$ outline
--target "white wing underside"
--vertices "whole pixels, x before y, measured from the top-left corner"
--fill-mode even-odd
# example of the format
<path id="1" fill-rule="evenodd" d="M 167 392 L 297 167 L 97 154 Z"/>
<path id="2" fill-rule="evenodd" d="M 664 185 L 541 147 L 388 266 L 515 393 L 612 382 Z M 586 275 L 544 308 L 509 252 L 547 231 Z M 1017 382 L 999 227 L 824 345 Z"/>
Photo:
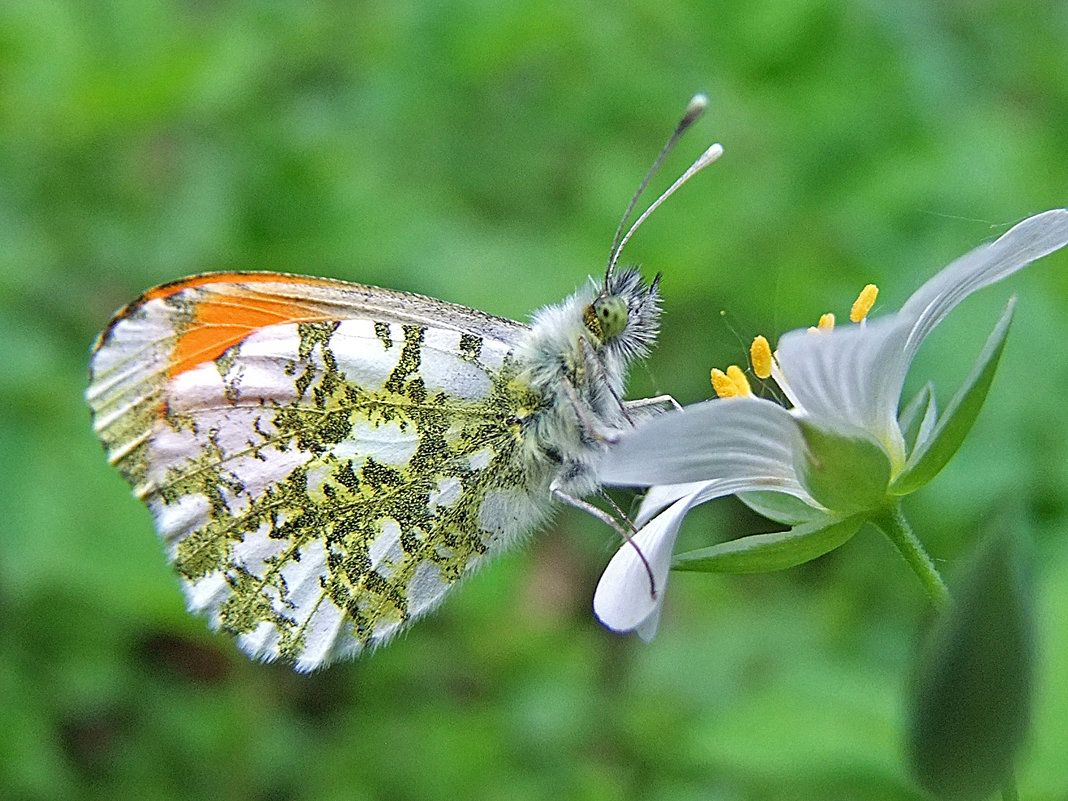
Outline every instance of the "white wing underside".
<path id="1" fill-rule="evenodd" d="M 549 503 L 532 492 L 522 455 L 505 423 L 511 402 L 498 379 L 529 328 L 523 325 L 424 297 L 327 281 L 308 285 L 211 283 L 140 301 L 123 311 L 102 336 L 94 356 L 88 396 L 98 433 L 118 467 L 153 511 L 170 559 L 182 575 L 190 608 L 237 635 L 242 649 L 259 658 L 287 657 L 304 671 L 385 641 L 408 622 L 432 609 L 460 576 L 543 520 Z M 299 305 L 317 322 L 270 324 L 251 333 L 219 357 L 171 376 L 175 349 L 200 304 L 270 305 L 276 301 L 290 309 Z M 513 469 L 500 480 L 502 460 Z M 504 436 L 487 439 L 484 429 Z"/>

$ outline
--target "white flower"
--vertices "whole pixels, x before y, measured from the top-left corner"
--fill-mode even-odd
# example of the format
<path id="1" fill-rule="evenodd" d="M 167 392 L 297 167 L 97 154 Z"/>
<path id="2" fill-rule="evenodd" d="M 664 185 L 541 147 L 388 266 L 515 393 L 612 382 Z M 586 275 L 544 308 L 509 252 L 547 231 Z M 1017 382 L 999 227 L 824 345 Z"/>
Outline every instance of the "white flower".
<path id="1" fill-rule="evenodd" d="M 620 548 L 602 575 L 594 599 L 594 612 L 609 629 L 636 632 L 648 641 L 655 634 L 678 530 L 685 515 L 694 505 L 729 494 L 762 493 L 740 496 L 757 511 L 795 528 L 781 534 L 748 537 L 708 549 L 728 569 L 739 572 L 781 568 L 812 558 L 844 542 L 870 517 L 932 478 L 956 451 L 985 397 L 1011 318 L 1011 304 L 995 329 L 970 379 L 939 418 L 929 389 L 899 420 L 899 407 L 905 376 L 922 342 L 958 303 L 975 291 L 1002 279 L 1068 243 L 1068 209 L 1054 209 L 1024 220 L 995 241 L 956 260 L 919 288 L 896 314 L 828 330 L 787 332 L 781 339 L 769 370 L 793 408 L 748 395 L 744 377 L 735 369 L 727 380 L 740 380 L 739 397 L 719 398 L 658 417 L 619 437 L 599 468 L 600 481 L 610 485 L 651 486 L 635 522 L 642 528 Z M 906 434 L 901 420 L 913 420 Z"/>

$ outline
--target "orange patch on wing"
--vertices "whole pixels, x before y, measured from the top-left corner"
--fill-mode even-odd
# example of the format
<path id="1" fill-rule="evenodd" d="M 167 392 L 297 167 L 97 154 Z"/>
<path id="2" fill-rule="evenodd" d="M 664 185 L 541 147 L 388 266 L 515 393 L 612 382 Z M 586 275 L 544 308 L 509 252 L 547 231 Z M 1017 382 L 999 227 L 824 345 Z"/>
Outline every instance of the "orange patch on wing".
<path id="1" fill-rule="evenodd" d="M 331 283 L 321 280 L 270 274 L 215 274 L 195 277 L 154 289 L 146 296 L 146 300 L 170 296 L 185 289 L 215 283 L 230 284 L 225 291 L 196 303 L 193 318 L 176 343 L 171 359 L 170 376 L 174 377 L 200 364 L 215 360 L 229 348 L 239 343 L 256 331 L 267 326 L 290 323 L 321 321 L 334 319 L 314 307 L 292 298 L 273 295 L 231 283 Z"/>
<path id="2" fill-rule="evenodd" d="M 141 302 L 169 297 L 187 289 L 218 283 L 236 284 L 265 283 L 332 285 L 339 283 L 336 280 L 282 273 L 260 272 L 218 272 L 195 275 L 155 287 L 142 295 Z"/>

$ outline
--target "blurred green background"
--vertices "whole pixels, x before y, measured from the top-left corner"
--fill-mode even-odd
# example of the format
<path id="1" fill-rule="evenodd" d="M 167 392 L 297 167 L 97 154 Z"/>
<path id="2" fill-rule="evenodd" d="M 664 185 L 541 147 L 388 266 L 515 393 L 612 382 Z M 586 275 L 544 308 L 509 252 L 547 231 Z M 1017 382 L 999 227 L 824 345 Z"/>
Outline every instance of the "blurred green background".
<path id="1" fill-rule="evenodd" d="M 148 517 L 104 459 L 82 400 L 89 345 L 112 311 L 151 285 L 205 269 L 271 269 L 329 276 L 420 292 L 521 320 L 601 270 L 619 214 L 692 93 L 706 91 L 711 109 L 653 184 L 662 189 L 712 140 L 722 141 L 727 154 L 656 213 L 624 256 L 664 275 L 665 321 L 658 351 L 633 373 L 632 396 L 669 391 L 685 403 L 708 397 L 708 368 L 743 361 L 748 338 L 812 323 L 823 310 L 843 314 L 864 282 L 881 284 L 879 311 L 892 311 L 935 269 L 1029 214 L 1068 203 L 1068 4 L 994 0 L 976 2 L 764 0 L 743 4 L 689 2 L 288 2 L 284 0 L 10 0 L 0 6 L 0 796 L 5 798 L 296 799 L 918 799 L 902 758 L 903 686 L 928 611 L 919 583 L 873 530 L 804 569 L 753 577 L 674 576 L 660 635 L 652 646 L 602 630 L 589 611 L 594 583 L 616 545 L 613 533 L 568 510 L 530 544 L 465 583 L 438 612 L 378 654 L 307 676 L 250 661 L 187 614 Z M 943 404 L 964 375 L 1010 293 L 1020 294 L 1017 318 L 989 403 L 957 460 L 906 508 L 928 548 L 950 575 L 994 507 L 1009 500 L 1027 511 L 1019 525 L 1034 537 L 1040 657 L 1034 726 L 1017 768 L 1024 799 L 1068 799 L 1068 468 L 1067 253 L 1060 253 L 968 301 L 925 347 L 912 380 L 937 379 Z M 682 548 L 767 529 L 768 524 L 727 501 L 690 516 Z"/>

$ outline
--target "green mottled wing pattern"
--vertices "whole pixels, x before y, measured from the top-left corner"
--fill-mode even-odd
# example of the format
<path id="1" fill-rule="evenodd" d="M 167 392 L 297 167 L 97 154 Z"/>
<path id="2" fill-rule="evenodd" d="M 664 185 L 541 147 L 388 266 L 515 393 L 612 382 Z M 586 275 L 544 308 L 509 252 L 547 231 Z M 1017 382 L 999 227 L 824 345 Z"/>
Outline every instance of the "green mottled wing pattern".
<path id="1" fill-rule="evenodd" d="M 191 608 L 235 636 L 245 652 L 262 659 L 284 658 L 305 671 L 388 640 L 406 624 L 433 608 L 456 582 L 486 558 L 539 525 L 548 512 L 552 471 L 527 440 L 524 425 L 543 402 L 531 389 L 514 357 L 515 323 L 498 339 L 488 335 L 485 315 L 473 332 L 394 320 L 381 317 L 280 323 L 258 328 L 217 357 L 170 376 L 144 365 L 145 380 L 138 384 L 138 350 L 118 327 L 100 347 L 110 377 L 130 372 L 122 398 L 161 398 L 150 419 L 139 404 L 141 418 L 152 422 L 142 434 L 124 433 L 137 447 L 116 436 L 112 456 L 156 516 L 157 527 L 183 583 Z M 169 297 L 149 300 L 126 318 L 145 342 L 171 328 L 179 303 Z M 97 391 L 97 428 L 126 425 L 116 390 Z"/>

